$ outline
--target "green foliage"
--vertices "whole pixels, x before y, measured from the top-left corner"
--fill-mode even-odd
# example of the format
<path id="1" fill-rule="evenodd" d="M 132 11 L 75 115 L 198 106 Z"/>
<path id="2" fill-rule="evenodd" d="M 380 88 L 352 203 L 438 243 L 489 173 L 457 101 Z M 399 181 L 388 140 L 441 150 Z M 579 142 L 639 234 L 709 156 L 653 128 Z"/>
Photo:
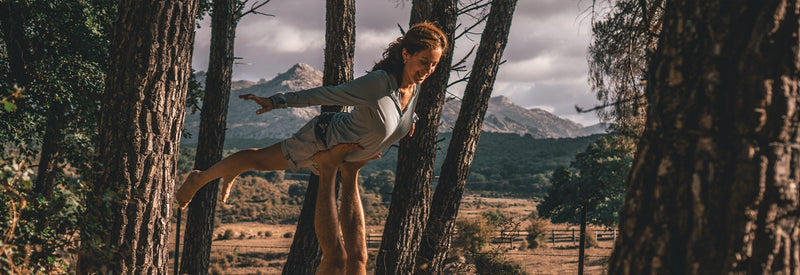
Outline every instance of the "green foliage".
<path id="1" fill-rule="evenodd" d="M 493 250 L 488 252 L 478 253 L 471 253 L 469 259 L 475 266 L 475 270 L 477 274 L 508 275 L 527 274 L 520 265 L 505 258 L 504 254 L 498 251 Z"/>
<path id="2" fill-rule="evenodd" d="M 539 139 L 511 134 L 483 132 L 481 136 L 466 187 L 472 191 L 493 191 L 512 196 L 528 197 L 532 195 L 536 197 L 545 197 L 547 188 L 550 184 L 549 179 L 552 170 L 569 164 L 573 156 L 602 135 L 597 135 L 575 138 Z M 394 146 L 385 151 L 381 159 L 371 161 L 361 170 L 360 175 L 371 175 L 385 171 L 394 171 L 397 166 L 397 150 Z M 274 138 L 256 139 L 226 138 L 225 149 L 261 148 L 282 141 Z M 366 190 L 380 189 L 379 194 L 385 201 L 390 201 L 389 191 L 382 187 L 370 186 Z M 438 174 L 446 154 L 439 153 L 435 162 L 434 173 Z M 452 133 L 443 133 L 439 135 L 446 140 L 439 143 L 439 147 L 445 147 Z M 377 179 L 364 178 L 362 182 L 366 185 Z M 181 144 L 187 147 L 195 145 L 187 141 Z M 378 174 L 387 178 L 389 174 Z"/>
<path id="3" fill-rule="evenodd" d="M 592 224 L 611 226 L 616 225 L 624 196 L 626 178 L 632 162 L 632 152 L 620 136 L 607 135 L 587 147 L 586 151 L 576 155 L 571 167 L 577 170 L 576 174 L 563 167 L 554 172 L 551 181 L 553 185 L 548 194 L 538 208 L 539 214 L 544 217 L 548 217 L 554 222 L 561 222 L 580 223 L 580 209 L 585 206 L 588 210 L 587 215 L 588 222 Z"/>
<path id="4" fill-rule="evenodd" d="M 73 191 L 66 189 L 57 189 L 53 198 L 47 198 L 31 191 L 33 171 L 27 167 L 28 159 L 17 157 L 11 157 L 7 159 L 0 159 L 0 202 L 0 251 L 5 251 L 6 259 L 0 258 L 0 273 L 13 273 L 65 272 L 66 265 L 58 255 L 58 250 L 64 250 L 66 246 L 73 245 L 74 241 L 71 237 L 77 230 L 81 209 L 80 200 Z"/>
<path id="5" fill-rule="evenodd" d="M 382 170 L 371 174 L 360 182 L 366 192 L 370 192 L 374 193 L 382 198 L 383 202 L 387 203 L 391 201 L 391 193 L 394 187 L 395 177 L 393 170 Z"/>
<path id="6" fill-rule="evenodd" d="M 596 96 L 608 108 L 599 108 L 598 113 L 603 120 L 608 122 L 616 133 L 630 137 L 638 137 L 643 132 L 647 103 L 645 88 L 649 55 L 657 47 L 665 1 L 659 0 L 619 0 L 615 1 L 593 3 L 597 5 L 609 4 L 607 7 L 597 7 L 592 10 L 603 11 L 592 25 L 592 41 L 588 48 L 589 66 L 589 81 Z M 647 20 L 642 16 L 642 3 L 646 4 Z"/>

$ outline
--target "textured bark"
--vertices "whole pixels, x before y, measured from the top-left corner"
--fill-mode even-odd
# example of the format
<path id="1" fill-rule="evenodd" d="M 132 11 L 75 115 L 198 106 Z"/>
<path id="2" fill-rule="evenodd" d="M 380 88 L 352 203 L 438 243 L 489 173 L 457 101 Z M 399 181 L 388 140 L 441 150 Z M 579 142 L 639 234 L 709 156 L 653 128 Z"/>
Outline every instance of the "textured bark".
<path id="1" fill-rule="evenodd" d="M 11 0 L 0 3 L 0 29 L 2 29 L 3 41 L 5 43 L 11 78 L 15 83 L 21 86 L 26 86 L 30 82 L 27 71 L 26 51 L 31 48 L 24 31 L 25 14 L 27 13 L 27 7 Z"/>
<path id="2" fill-rule="evenodd" d="M 354 51 L 355 47 L 355 5 L 354 0 L 328 0 L 326 6 L 326 41 L 323 80 L 323 86 L 335 85 L 352 80 L 353 76 Z M 314 274 L 321 260 L 322 252 L 315 234 L 314 219 L 319 178 L 311 174 L 306 192 L 302 209 L 288 257 L 281 274 Z M 322 106 L 321 112 L 338 112 L 343 110 L 342 106 Z M 336 190 L 338 194 L 338 181 Z"/>
<path id="3" fill-rule="evenodd" d="M 166 247 L 168 238 L 179 144 L 184 115 L 185 97 L 190 69 L 191 47 L 194 36 L 194 28 L 197 0 L 164 1 L 122 0 L 120 4 L 113 37 L 99 128 L 98 154 L 93 171 L 84 223 L 81 233 L 81 249 L 78 266 L 78 274 L 167 274 L 168 253 Z"/>
<path id="4" fill-rule="evenodd" d="M 480 136 L 482 125 L 504 49 L 507 41 L 516 0 L 494 0 L 492 4 L 472 69 L 471 76 L 466 86 L 461 108 L 455 124 L 453 133 L 433 198 L 430 215 L 427 220 L 420 250 L 417 256 L 418 264 L 417 273 L 441 273 L 443 261 L 449 248 L 458 211 L 471 164 Z"/>
<path id="5" fill-rule="evenodd" d="M 211 40 L 208 72 L 206 80 L 198 137 L 198 142 L 194 169 L 205 170 L 222 159 L 223 146 L 225 138 L 226 122 L 231 85 L 232 68 L 234 60 L 234 45 L 236 28 L 240 14 L 239 5 L 239 0 L 214 0 L 211 18 Z M 219 180 L 215 180 L 198 190 L 188 208 L 183 250 L 180 265 L 180 273 L 197 274 L 207 274 L 209 270 L 211 247 L 213 236 L 215 209 L 216 209 Z"/>
<path id="6" fill-rule="evenodd" d="M 58 175 L 62 170 L 59 165 L 63 158 L 61 151 L 62 150 L 65 136 L 65 129 L 67 125 L 67 120 L 65 104 L 60 102 L 54 102 L 49 106 L 45 126 L 45 131 L 42 143 L 40 159 L 38 165 L 36 183 L 33 190 L 37 193 L 44 195 L 45 198 L 50 198 L 53 193 Z"/>
<path id="7" fill-rule="evenodd" d="M 650 104 L 646 126 L 629 178 L 627 195 L 620 222 L 620 234 L 610 261 L 609 274 L 719 274 L 730 273 L 753 274 L 796 274 L 800 268 L 800 230 L 798 216 L 798 181 L 800 177 L 800 111 L 796 108 L 800 100 L 799 15 L 798 1 L 770 1 L 717 0 L 713 1 L 668 1 L 659 48 L 650 65 L 647 90 Z"/>
<path id="8" fill-rule="evenodd" d="M 415 0 L 413 3 L 410 24 L 426 21 L 436 22 L 448 38 L 448 49 L 445 49 L 436 70 L 423 84 L 419 92 L 416 110 L 418 116 L 413 137 L 401 140 L 398 155 L 398 164 L 389 212 L 383 233 L 382 241 L 376 264 L 376 274 L 408 274 L 413 271 L 416 255 L 429 211 L 428 206 L 431 196 L 431 186 L 436 149 L 436 142 L 441 111 L 449 78 L 452 59 L 453 40 L 457 17 L 456 0 L 437 1 L 423 0 Z"/>

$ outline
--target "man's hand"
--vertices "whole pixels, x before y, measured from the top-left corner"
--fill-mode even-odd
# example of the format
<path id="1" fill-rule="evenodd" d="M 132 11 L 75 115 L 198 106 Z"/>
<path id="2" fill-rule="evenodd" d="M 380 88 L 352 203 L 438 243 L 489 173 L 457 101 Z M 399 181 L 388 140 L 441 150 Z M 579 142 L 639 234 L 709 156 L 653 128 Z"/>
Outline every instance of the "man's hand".
<path id="1" fill-rule="evenodd" d="M 258 97 L 258 96 L 251 94 L 243 94 L 245 95 L 240 95 L 239 98 L 246 100 L 252 100 L 259 104 L 262 108 L 256 111 L 256 114 L 261 114 L 267 112 L 268 112 L 274 109 L 274 105 L 273 101 L 269 98 Z"/>

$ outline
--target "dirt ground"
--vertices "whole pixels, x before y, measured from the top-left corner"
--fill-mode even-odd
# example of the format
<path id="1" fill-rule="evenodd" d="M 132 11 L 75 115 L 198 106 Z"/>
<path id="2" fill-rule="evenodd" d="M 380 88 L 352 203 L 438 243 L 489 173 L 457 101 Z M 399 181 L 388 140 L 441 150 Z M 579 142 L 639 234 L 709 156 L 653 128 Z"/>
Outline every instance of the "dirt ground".
<path id="1" fill-rule="evenodd" d="M 287 257 L 296 225 L 276 225 L 253 223 L 235 223 L 233 224 L 223 224 L 215 230 L 215 239 L 212 244 L 211 274 L 280 274 L 283 263 Z M 528 274 L 573 274 L 577 272 L 578 258 L 577 244 L 570 242 L 552 244 L 548 243 L 546 247 L 533 250 L 521 250 L 515 248 L 504 253 L 507 258 L 521 265 Z M 487 198 L 467 196 L 462 203 L 461 216 L 475 216 L 486 210 L 498 208 L 514 216 L 527 216 L 534 208 L 534 203 L 529 199 Z M 599 241 L 600 248 L 587 249 L 585 270 L 587 274 L 604 274 L 606 264 L 611 253 L 613 241 Z M 371 255 L 377 252 L 377 243 L 383 226 L 368 226 L 368 234 L 372 236 L 370 249 Z M 564 225 L 557 225 L 560 230 L 567 227 Z M 170 249 L 174 249 L 174 242 L 171 241 Z M 500 244 L 491 244 L 496 248 Z M 173 266 L 170 262 L 170 274 Z M 500 247 L 505 249 L 506 243 Z"/>

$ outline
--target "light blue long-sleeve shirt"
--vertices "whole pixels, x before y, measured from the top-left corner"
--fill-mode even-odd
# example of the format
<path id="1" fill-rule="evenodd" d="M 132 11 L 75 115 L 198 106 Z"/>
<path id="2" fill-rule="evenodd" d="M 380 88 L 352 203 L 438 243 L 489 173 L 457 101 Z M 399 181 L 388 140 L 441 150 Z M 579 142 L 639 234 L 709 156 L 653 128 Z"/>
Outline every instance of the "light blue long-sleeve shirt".
<path id="1" fill-rule="evenodd" d="M 275 108 L 298 107 L 304 107 L 314 105 L 332 105 L 353 106 L 351 113 L 337 113 L 331 119 L 328 129 L 326 139 L 329 149 L 339 143 L 359 143 L 364 149 L 350 154 L 344 160 L 349 161 L 356 161 L 369 158 L 385 150 L 408 134 L 413 124 L 416 120 L 415 109 L 418 91 L 416 84 L 414 92 L 405 109 L 401 109 L 400 97 L 396 81 L 393 76 L 382 70 L 376 70 L 349 82 L 334 86 L 321 87 L 300 91 L 274 95 L 270 97 L 273 101 Z M 307 146 L 283 146 L 289 156 L 310 156 L 317 151 L 312 143 Z M 295 154 L 290 151 L 311 151 L 301 154 Z M 299 131 L 307 131 L 314 127 L 304 127 Z M 296 136 L 304 133 L 297 132 Z"/>

